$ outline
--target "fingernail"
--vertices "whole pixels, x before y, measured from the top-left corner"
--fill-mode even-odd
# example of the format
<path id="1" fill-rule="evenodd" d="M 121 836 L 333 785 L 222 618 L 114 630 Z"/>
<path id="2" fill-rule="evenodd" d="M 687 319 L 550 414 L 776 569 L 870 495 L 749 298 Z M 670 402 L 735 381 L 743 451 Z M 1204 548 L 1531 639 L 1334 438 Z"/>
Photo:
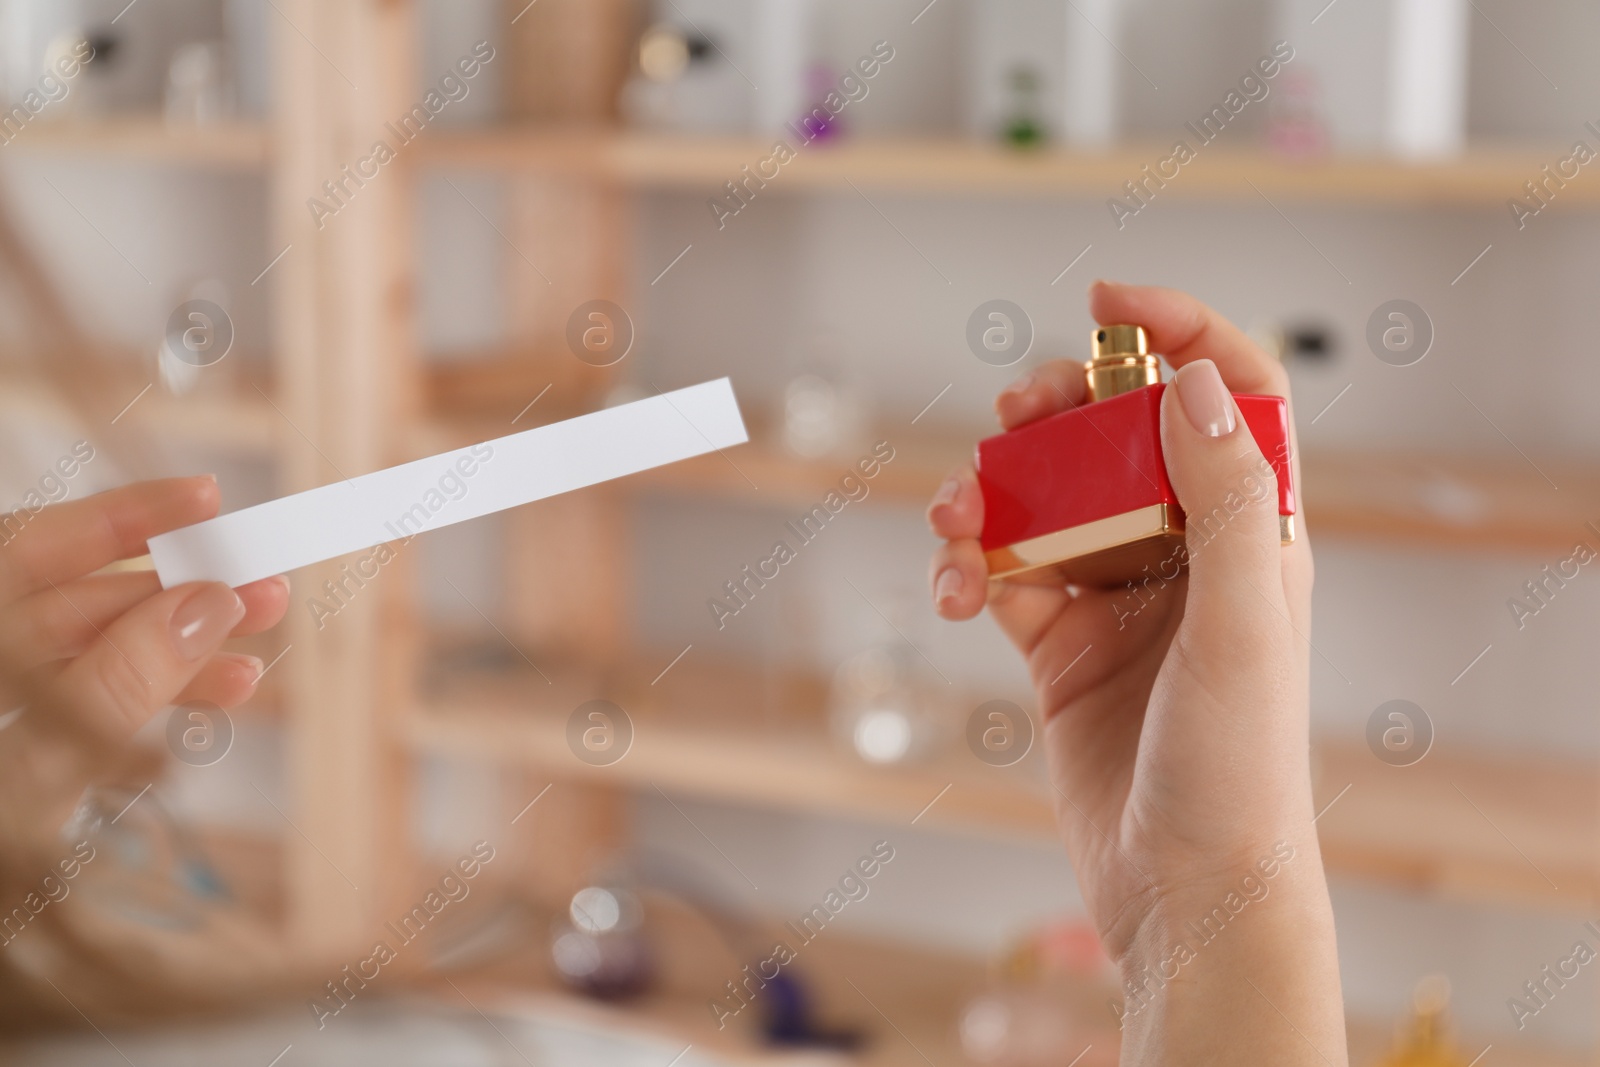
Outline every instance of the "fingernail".
<path id="1" fill-rule="evenodd" d="M 958 598 L 962 591 L 964 582 L 961 573 L 955 567 L 947 567 L 939 573 L 936 579 L 934 591 L 936 603 L 941 606 Z"/>
<path id="2" fill-rule="evenodd" d="M 289 592 L 291 588 L 290 580 L 284 575 L 278 575 L 269 580 L 279 585 L 285 593 Z"/>
<path id="3" fill-rule="evenodd" d="M 1031 370 L 1005 387 L 1002 392 L 1008 394 L 1025 392 L 1038 382 L 1038 375 L 1037 370 Z"/>
<path id="4" fill-rule="evenodd" d="M 191 662 L 201 659 L 213 652 L 244 615 L 245 607 L 238 595 L 224 583 L 209 583 L 191 595 L 178 606 L 171 619 L 172 640 L 179 654 Z"/>
<path id="5" fill-rule="evenodd" d="M 263 670 L 264 665 L 262 660 L 258 657 L 246 654 L 224 652 L 216 654 L 215 659 L 236 664 L 246 669 L 250 676 L 252 685 L 258 681 Z"/>
<path id="6" fill-rule="evenodd" d="M 941 485 L 932 500 L 932 506 L 937 507 L 951 505 L 956 501 L 960 491 L 960 481 L 954 477 L 949 477 Z"/>
<path id="7" fill-rule="evenodd" d="M 1209 437 L 1223 437 L 1236 429 L 1235 404 L 1213 362 L 1205 358 L 1186 365 L 1177 372 L 1174 383 L 1186 416 L 1197 431 Z"/>

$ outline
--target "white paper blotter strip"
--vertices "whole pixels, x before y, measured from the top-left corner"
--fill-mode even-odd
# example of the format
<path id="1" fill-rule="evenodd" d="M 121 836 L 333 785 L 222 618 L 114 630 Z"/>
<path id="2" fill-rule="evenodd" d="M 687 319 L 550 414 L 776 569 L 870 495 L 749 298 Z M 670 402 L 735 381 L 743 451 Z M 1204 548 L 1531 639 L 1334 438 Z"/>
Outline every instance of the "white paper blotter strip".
<path id="1" fill-rule="evenodd" d="M 723 378 L 338 482 L 224 515 L 150 539 L 149 549 L 163 587 L 204 579 L 238 586 L 338 556 L 746 442 L 748 437 L 729 379 Z"/>

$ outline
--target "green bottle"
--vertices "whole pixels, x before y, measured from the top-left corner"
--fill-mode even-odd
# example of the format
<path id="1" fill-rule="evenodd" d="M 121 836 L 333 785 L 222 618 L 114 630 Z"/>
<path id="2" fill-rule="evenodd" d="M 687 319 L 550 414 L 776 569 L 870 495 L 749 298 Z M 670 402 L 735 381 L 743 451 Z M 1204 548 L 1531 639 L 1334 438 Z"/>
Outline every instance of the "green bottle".
<path id="1" fill-rule="evenodd" d="M 1038 96 L 1040 80 L 1036 71 L 1028 65 L 1017 65 L 1008 72 L 1008 81 L 1011 92 L 1011 114 L 1003 128 L 1003 140 L 1015 148 L 1033 148 L 1044 144 L 1045 136 L 1043 126 L 1038 116 Z"/>

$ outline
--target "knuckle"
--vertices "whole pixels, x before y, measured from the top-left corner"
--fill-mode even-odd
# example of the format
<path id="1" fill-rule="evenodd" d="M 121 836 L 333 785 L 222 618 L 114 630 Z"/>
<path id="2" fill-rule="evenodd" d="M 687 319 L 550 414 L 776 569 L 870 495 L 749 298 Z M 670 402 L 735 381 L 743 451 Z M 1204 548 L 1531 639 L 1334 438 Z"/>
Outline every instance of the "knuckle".
<path id="1" fill-rule="evenodd" d="M 137 729 L 152 712 L 152 689 L 146 676 L 126 657 L 112 649 L 107 649 L 94 660 L 90 699 L 102 704 L 103 708 L 83 708 L 81 712 L 120 724 L 132 729 Z"/>
<path id="2" fill-rule="evenodd" d="M 31 643 L 38 647 L 44 657 L 52 659 L 69 656 L 78 651 L 84 641 L 80 620 L 53 605 L 40 611 L 35 603 L 35 609 L 28 612 L 27 632 L 31 634 Z M 62 609 L 69 606 L 62 602 Z"/>

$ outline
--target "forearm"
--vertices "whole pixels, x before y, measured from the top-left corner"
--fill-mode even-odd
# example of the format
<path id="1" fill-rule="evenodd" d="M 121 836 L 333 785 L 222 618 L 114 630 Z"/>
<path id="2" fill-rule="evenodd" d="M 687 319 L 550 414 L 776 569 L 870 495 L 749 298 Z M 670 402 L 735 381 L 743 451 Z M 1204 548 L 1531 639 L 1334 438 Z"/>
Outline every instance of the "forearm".
<path id="1" fill-rule="evenodd" d="M 1270 880 L 1255 865 L 1242 865 L 1236 878 L 1186 889 L 1180 895 L 1163 898 L 1141 926 L 1121 964 L 1123 983 L 1123 1065 L 1275 1064 L 1290 1067 L 1343 1067 L 1347 1062 L 1342 1001 L 1333 917 L 1314 836 L 1307 835 Z"/>

